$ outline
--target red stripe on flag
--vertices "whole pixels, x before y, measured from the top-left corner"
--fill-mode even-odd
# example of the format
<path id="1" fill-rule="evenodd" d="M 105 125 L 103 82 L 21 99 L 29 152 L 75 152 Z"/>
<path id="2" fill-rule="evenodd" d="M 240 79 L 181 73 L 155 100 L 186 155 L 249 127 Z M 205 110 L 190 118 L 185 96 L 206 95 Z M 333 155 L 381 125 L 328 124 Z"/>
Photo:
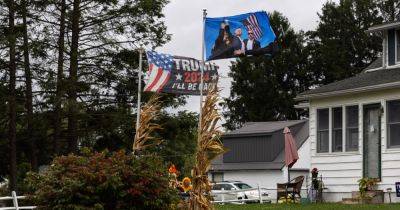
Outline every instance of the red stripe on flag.
<path id="1" fill-rule="evenodd" d="M 152 82 L 145 91 L 151 91 L 151 90 L 158 82 L 163 72 L 163 71 L 160 67 L 159 69 L 158 67 L 157 72 L 158 70 L 156 78 Z M 154 69 L 153 70 L 154 72 Z"/>
<path id="2" fill-rule="evenodd" d="M 162 89 L 169 80 L 171 74 L 168 72 L 168 74 L 166 78 L 165 78 L 163 82 L 158 89 L 157 92 L 161 92 Z"/>

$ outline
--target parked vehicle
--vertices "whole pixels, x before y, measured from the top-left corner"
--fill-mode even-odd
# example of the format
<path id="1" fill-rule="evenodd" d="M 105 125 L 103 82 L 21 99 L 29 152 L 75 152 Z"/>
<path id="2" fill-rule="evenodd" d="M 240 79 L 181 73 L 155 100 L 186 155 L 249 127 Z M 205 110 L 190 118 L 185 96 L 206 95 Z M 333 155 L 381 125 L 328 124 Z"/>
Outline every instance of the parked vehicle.
<path id="1" fill-rule="evenodd" d="M 214 201 L 220 201 L 225 200 L 223 201 L 250 199 L 249 201 L 245 201 L 246 203 L 255 202 L 259 202 L 259 193 L 258 188 L 255 188 L 243 182 L 237 181 L 225 181 L 221 182 L 218 182 L 214 184 L 213 184 L 212 188 L 211 193 L 214 199 Z M 260 188 L 261 197 L 263 202 L 270 202 L 271 200 L 265 188 Z"/>

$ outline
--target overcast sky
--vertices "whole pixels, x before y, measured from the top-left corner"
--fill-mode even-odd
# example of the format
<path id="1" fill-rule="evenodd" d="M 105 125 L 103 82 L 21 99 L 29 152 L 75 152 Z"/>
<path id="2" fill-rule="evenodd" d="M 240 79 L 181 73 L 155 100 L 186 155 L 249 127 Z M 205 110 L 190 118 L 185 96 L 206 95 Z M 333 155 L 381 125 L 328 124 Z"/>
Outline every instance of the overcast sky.
<path id="1" fill-rule="evenodd" d="M 302 30 L 307 31 L 315 28 L 318 23 L 318 14 L 326 0 L 235 0 L 173 0 L 164 8 L 165 22 L 167 26 L 167 32 L 172 35 L 172 40 L 162 47 L 156 50 L 161 52 L 176 55 L 186 56 L 201 59 L 202 9 L 207 9 L 208 17 L 215 17 L 228 16 L 263 10 L 269 12 L 275 10 L 280 12 L 289 19 L 292 27 L 297 31 Z M 229 97 L 231 79 L 227 77 L 229 70 L 230 60 L 225 59 L 214 62 L 220 66 L 220 76 L 219 85 L 222 89 L 221 97 Z M 178 109 L 182 110 L 188 110 L 198 112 L 199 108 L 199 96 L 190 96 L 187 100 L 187 105 Z"/>

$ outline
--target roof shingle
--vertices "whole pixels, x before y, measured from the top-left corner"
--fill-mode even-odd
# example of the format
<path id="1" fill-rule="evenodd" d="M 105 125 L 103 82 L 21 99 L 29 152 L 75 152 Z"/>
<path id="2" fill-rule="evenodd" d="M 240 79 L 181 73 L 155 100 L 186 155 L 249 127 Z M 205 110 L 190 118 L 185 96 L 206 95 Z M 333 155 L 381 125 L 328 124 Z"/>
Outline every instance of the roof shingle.
<path id="1" fill-rule="evenodd" d="M 400 68 L 394 68 L 390 69 L 385 69 L 370 71 L 363 72 L 355 76 L 342 80 L 325 85 L 315 89 L 304 92 L 298 95 L 297 99 L 304 99 L 311 95 L 316 94 L 320 94 L 339 91 L 353 90 L 354 89 L 371 87 L 379 85 L 388 84 L 398 82 L 400 82 Z"/>

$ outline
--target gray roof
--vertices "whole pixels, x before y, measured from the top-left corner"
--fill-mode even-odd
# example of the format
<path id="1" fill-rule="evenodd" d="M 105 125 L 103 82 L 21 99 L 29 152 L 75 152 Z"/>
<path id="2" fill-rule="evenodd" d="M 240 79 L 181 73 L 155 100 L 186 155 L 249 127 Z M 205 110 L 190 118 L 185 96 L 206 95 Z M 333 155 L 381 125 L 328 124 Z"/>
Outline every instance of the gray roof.
<path id="1" fill-rule="evenodd" d="M 289 127 L 291 130 L 296 143 L 297 148 L 300 148 L 309 137 L 309 120 L 293 120 L 291 121 L 283 121 L 261 122 L 253 122 L 245 123 L 243 127 L 237 130 L 224 134 L 224 136 L 228 135 L 229 137 L 234 136 L 243 136 L 264 135 L 267 133 L 279 133 L 283 139 L 284 138 L 283 131 L 284 127 Z M 211 171 L 221 171 L 244 170 L 281 170 L 284 166 L 284 147 L 278 154 L 274 160 L 270 162 L 251 162 L 229 163 L 224 163 L 222 155 L 212 162 Z"/>
<path id="2" fill-rule="evenodd" d="M 383 69 L 372 71 L 365 71 L 352 77 L 342 80 L 325 85 L 302 93 L 297 96 L 296 100 L 304 100 L 312 98 L 332 96 L 333 95 L 350 94 L 358 92 L 362 92 L 400 87 L 400 68 L 381 68 Z M 371 69 L 377 69 L 373 66 L 377 66 L 379 61 L 375 61 L 378 63 L 372 63 Z"/>
<path id="3" fill-rule="evenodd" d="M 228 132 L 224 134 L 225 136 L 238 135 L 242 135 L 266 133 L 270 133 L 274 132 L 278 130 L 282 130 L 283 128 L 292 126 L 301 123 L 305 122 L 305 120 L 292 120 L 290 121 L 278 121 L 258 122 L 248 122 L 244 124 L 241 128 Z"/>

